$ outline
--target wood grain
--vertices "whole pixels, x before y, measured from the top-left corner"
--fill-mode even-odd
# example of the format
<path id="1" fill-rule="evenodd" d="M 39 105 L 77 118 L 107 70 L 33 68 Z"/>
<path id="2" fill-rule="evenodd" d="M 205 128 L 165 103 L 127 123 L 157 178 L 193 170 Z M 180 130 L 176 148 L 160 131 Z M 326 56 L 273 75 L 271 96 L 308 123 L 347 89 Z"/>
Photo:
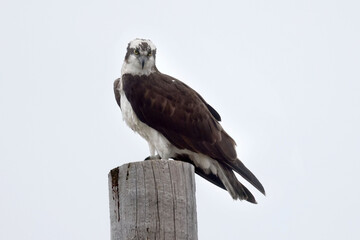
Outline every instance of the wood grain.
<path id="1" fill-rule="evenodd" d="M 130 239 L 153 240 L 157 239 L 164 240 L 184 239 L 197 240 L 197 222 L 195 190 L 194 167 L 190 164 L 178 161 L 160 160 L 152 160 L 125 164 L 110 171 L 109 176 L 110 211 L 111 227 L 111 240 Z"/>

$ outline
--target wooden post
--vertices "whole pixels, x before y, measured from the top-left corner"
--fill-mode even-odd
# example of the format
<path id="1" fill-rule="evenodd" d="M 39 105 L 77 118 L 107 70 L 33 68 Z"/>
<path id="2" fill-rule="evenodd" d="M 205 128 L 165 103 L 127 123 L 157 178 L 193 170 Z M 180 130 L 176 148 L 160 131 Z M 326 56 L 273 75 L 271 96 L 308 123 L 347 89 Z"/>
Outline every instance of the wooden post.
<path id="1" fill-rule="evenodd" d="M 157 239 L 168 240 L 180 239 L 197 240 L 197 220 L 195 194 L 194 168 L 191 164 L 179 161 L 165 160 L 150 160 L 140 162 L 128 163 L 121 166 L 110 171 L 109 176 L 110 211 L 111 227 L 111 240 L 121 240 L 136 239 L 153 240 Z"/>

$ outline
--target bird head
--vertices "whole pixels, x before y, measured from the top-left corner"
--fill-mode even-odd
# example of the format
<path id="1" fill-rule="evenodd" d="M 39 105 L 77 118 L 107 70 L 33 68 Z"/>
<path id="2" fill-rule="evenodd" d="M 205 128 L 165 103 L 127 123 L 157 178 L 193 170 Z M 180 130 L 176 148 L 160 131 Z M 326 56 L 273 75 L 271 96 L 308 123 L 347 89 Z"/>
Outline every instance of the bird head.
<path id="1" fill-rule="evenodd" d="M 122 70 L 122 75 L 127 73 L 135 75 L 147 75 L 157 70 L 155 64 L 156 47 L 150 40 L 142 39 L 135 39 L 128 44 L 127 51 L 125 58 L 124 64 Z"/>

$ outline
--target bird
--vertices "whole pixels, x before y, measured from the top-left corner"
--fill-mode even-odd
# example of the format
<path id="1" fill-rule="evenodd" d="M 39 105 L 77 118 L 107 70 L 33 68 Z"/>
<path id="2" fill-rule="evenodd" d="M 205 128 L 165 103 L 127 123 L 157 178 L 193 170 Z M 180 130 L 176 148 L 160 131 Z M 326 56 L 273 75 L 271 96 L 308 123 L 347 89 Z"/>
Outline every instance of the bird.
<path id="1" fill-rule="evenodd" d="M 228 135 L 220 124 L 221 118 L 218 112 L 204 100 L 200 94 L 181 81 L 171 76 L 161 73 L 157 68 L 155 63 L 157 49 L 150 39 L 136 38 L 128 43 L 125 58 L 121 70 L 121 77 L 115 80 L 113 86 L 116 101 L 121 110 L 123 119 L 130 128 L 141 136 L 148 142 L 150 154 L 145 160 L 170 159 L 191 163 L 195 169 L 195 173 L 228 192 L 234 200 L 244 200 L 256 204 L 256 200 L 252 193 L 238 180 L 234 172 L 240 175 L 258 190 L 265 195 L 265 189 L 256 177 L 237 157 L 235 141 Z"/>

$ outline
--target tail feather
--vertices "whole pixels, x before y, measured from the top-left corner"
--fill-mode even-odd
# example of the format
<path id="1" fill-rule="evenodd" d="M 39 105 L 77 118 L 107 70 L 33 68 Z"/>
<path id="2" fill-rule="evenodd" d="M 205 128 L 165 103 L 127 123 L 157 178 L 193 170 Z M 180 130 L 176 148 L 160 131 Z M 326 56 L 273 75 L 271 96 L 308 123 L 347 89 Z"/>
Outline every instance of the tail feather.
<path id="1" fill-rule="evenodd" d="M 216 159 L 224 163 L 239 174 L 256 188 L 262 193 L 265 195 L 265 190 L 261 183 L 249 169 L 236 157 L 235 145 L 236 145 L 234 140 L 224 131 L 222 131 L 221 134 L 221 141 L 217 142 L 216 147 L 216 148 L 219 152 L 219 153 L 222 157 Z"/>
<path id="2" fill-rule="evenodd" d="M 238 160 L 237 161 L 236 169 L 234 166 L 229 166 L 226 161 L 222 163 L 214 160 L 213 164 L 215 164 L 217 171 L 217 175 L 210 172 L 206 172 L 201 168 L 196 166 L 189 156 L 185 154 L 178 154 L 174 159 L 186 162 L 193 164 L 195 168 L 195 172 L 200 176 L 219 187 L 223 189 L 228 191 L 234 200 L 238 199 L 243 200 L 256 204 L 256 200 L 252 193 L 242 184 L 238 180 L 234 174 L 233 169 L 241 175 L 248 181 L 253 185 L 260 191 L 265 194 L 264 189 L 261 184 L 251 172 Z"/>
<path id="3" fill-rule="evenodd" d="M 222 169 L 226 176 L 227 180 L 230 184 L 231 186 L 226 187 L 228 188 L 232 188 L 228 190 L 234 199 L 237 200 L 235 199 L 245 200 L 252 203 L 257 204 L 255 197 L 252 194 L 246 187 L 239 182 L 231 168 L 230 168 L 226 166 L 222 166 Z M 226 186 L 226 182 L 225 185 Z"/>
<path id="4" fill-rule="evenodd" d="M 193 165 L 195 169 L 195 173 L 202 177 L 206 180 L 225 190 L 227 190 L 226 189 L 219 177 L 212 173 L 207 173 L 201 168 L 197 167 L 189 157 L 185 154 L 181 155 L 177 155 L 175 159 L 173 160 L 179 160 L 185 162 L 187 162 Z"/>
<path id="5" fill-rule="evenodd" d="M 250 183 L 257 189 L 262 193 L 265 195 L 265 190 L 261 183 L 260 182 L 252 172 L 238 159 L 234 160 L 231 165 L 229 164 L 234 170 Z"/>

